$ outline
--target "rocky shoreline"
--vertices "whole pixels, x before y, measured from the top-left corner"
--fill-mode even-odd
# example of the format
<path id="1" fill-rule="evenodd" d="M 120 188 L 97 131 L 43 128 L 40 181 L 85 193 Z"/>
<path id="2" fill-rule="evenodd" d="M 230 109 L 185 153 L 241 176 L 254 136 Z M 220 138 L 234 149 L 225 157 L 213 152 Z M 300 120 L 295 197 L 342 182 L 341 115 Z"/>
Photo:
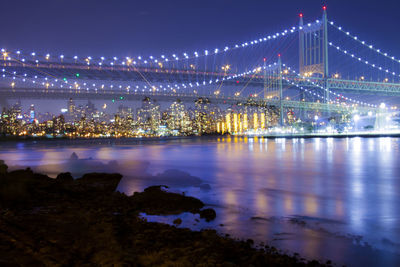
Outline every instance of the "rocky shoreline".
<path id="1" fill-rule="evenodd" d="M 270 246 L 254 248 L 252 240 L 238 241 L 225 236 L 218 235 L 214 230 L 193 231 L 159 223 L 151 223 L 140 217 L 139 213 L 159 215 L 179 214 L 183 212 L 199 213 L 202 219 L 209 221 L 214 219 L 217 215 L 213 209 L 204 209 L 204 203 L 196 198 L 165 191 L 162 186 L 149 187 L 142 192 L 129 196 L 115 191 L 122 176 L 118 174 L 91 173 L 74 180 L 69 173 L 59 174 L 55 180 L 44 175 L 35 173 L 29 169 L 8 172 L 5 164 L 0 161 L 0 266 L 83 266 L 87 265 L 114 266 L 321 266 L 330 265 L 330 261 L 324 264 L 317 261 L 307 261 L 296 255 L 288 255 Z"/>

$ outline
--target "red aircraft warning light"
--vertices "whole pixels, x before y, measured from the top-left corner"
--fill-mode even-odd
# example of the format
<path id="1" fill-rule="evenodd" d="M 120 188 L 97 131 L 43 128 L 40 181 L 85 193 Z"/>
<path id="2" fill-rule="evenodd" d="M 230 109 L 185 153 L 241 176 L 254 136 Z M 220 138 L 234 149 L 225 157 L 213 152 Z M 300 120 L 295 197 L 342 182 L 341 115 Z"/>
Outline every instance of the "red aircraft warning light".
<path id="1" fill-rule="evenodd" d="M 327 8 L 324 4 L 323 9 L 325 12 L 327 9 Z"/>
<path id="2" fill-rule="evenodd" d="M 303 17 L 303 13 L 300 13 L 299 16 L 301 19 Z"/>

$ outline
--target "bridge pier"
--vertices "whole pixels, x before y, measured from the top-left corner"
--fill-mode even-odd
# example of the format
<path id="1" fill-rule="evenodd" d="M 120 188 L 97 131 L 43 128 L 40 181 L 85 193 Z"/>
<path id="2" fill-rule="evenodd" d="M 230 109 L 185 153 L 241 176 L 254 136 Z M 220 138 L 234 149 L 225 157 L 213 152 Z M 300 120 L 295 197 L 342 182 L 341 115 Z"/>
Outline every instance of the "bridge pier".
<path id="1" fill-rule="evenodd" d="M 282 72 L 282 64 L 280 54 L 278 57 L 278 74 L 279 76 L 278 81 L 279 91 L 280 109 L 280 126 L 284 126 L 284 117 L 283 100 L 283 89 Z"/>

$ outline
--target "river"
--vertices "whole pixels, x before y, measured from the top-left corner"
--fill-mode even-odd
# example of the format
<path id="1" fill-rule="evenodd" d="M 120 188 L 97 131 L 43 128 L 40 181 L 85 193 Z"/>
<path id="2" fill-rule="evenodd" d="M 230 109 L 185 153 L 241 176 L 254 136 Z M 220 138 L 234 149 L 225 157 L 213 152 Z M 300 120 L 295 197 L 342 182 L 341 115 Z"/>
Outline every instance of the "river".
<path id="1" fill-rule="evenodd" d="M 181 227 L 189 227 L 193 229 L 213 228 L 222 234 L 229 234 L 233 237 L 243 239 L 252 238 L 256 244 L 263 242 L 288 252 L 297 253 L 308 259 L 331 260 L 338 265 L 359 266 L 400 266 L 400 138 L 316 138 L 274 139 L 227 137 L 206 137 L 157 140 L 86 140 L 67 141 L 63 140 L 43 141 L 0 142 L 0 157 L 13 169 L 30 166 L 35 170 L 54 176 L 59 172 L 70 171 L 77 177 L 83 173 L 91 171 L 119 172 L 125 175 L 118 189 L 127 194 L 142 190 L 149 185 L 161 184 L 168 185 L 170 190 L 197 197 L 218 212 L 216 220 L 209 223 L 196 221 L 197 217 L 190 214 L 163 217 L 142 215 L 149 220 L 170 223 L 177 217 L 184 219 Z M 69 159 L 74 152 L 80 159 Z"/>

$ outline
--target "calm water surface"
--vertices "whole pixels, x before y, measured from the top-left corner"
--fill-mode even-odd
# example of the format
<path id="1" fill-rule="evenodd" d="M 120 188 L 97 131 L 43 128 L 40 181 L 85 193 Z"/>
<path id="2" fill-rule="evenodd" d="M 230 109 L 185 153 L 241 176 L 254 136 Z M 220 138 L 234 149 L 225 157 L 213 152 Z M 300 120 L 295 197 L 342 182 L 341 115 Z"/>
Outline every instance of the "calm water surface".
<path id="1" fill-rule="evenodd" d="M 217 219 L 210 223 L 196 223 L 196 217 L 189 214 L 179 215 L 184 221 L 181 227 L 189 227 L 193 229 L 213 228 L 238 238 L 253 238 L 257 243 L 264 242 L 292 253 L 296 252 L 309 259 L 332 260 L 337 263 L 353 266 L 400 266 L 400 138 L 357 138 L 267 139 L 226 137 L 222 138 L 201 138 L 140 142 L 134 140 L 116 141 L 46 141 L 8 142 L 0 143 L 0 158 L 13 168 L 28 166 L 53 176 L 62 171 L 70 171 L 76 176 L 89 171 L 119 172 L 125 175 L 118 189 L 129 194 L 155 184 L 169 185 L 171 190 L 185 193 L 199 198 L 217 211 Z M 145 216 L 151 221 L 172 222 L 177 216 Z M 70 160 L 70 155 L 74 152 L 79 156 L 79 160 Z"/>

